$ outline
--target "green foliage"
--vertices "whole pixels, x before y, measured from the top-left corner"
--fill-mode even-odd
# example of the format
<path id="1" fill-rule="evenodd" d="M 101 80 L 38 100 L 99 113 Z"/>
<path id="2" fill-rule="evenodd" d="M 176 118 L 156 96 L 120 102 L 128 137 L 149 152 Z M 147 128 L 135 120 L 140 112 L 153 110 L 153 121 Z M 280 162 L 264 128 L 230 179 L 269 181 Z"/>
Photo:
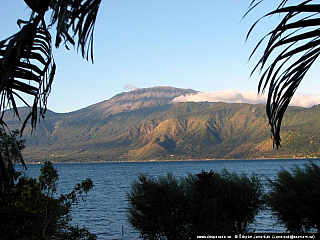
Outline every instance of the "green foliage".
<path id="1" fill-rule="evenodd" d="M 19 178 L 18 182 L 12 190 L 1 189 L 0 198 L 0 210 L 1 214 L 0 225 L 0 239 L 91 239 L 96 239 L 95 235 L 91 233 L 85 228 L 80 228 L 77 226 L 72 226 L 70 223 L 71 220 L 70 211 L 73 204 L 78 202 L 79 198 L 83 197 L 94 185 L 90 178 L 79 184 L 68 194 L 62 194 L 56 198 L 57 194 L 57 190 L 58 174 L 50 162 L 46 162 L 42 167 L 39 179 L 28 178 L 24 176 Z"/>
<path id="2" fill-rule="evenodd" d="M 4 128 L 0 128 L 0 189 L 5 188 L 9 188 L 13 186 L 15 181 L 19 175 L 19 173 L 15 171 L 14 164 L 19 162 L 25 166 L 20 151 L 25 148 L 25 140 L 18 139 L 20 132 L 19 130 L 15 130 L 7 134 Z"/>
<path id="3" fill-rule="evenodd" d="M 170 174 L 165 177 L 160 177 L 156 179 L 146 175 L 140 175 L 138 179 L 132 185 L 131 191 L 128 195 L 129 205 L 129 214 L 128 218 L 131 225 L 140 232 L 142 237 L 146 239 L 190 239 L 196 235 L 226 232 L 231 233 L 242 233 L 248 231 L 247 224 L 253 222 L 255 216 L 262 203 L 262 193 L 260 181 L 255 175 L 250 178 L 246 176 L 239 176 L 234 173 L 232 174 L 225 170 L 220 174 L 215 174 L 211 171 L 188 176 L 179 180 L 175 178 Z"/>
<path id="4" fill-rule="evenodd" d="M 191 226 L 191 236 L 208 233 L 227 232 L 232 232 L 232 228 L 231 223 L 228 218 L 228 214 L 225 210 L 222 194 L 222 184 L 220 176 L 221 175 L 215 174 L 211 171 L 207 172 L 202 171 L 201 173 L 194 175 L 190 175 L 186 180 L 186 197 L 189 203 L 189 209 L 188 220 Z"/>
<path id="5" fill-rule="evenodd" d="M 245 175 L 238 175 L 235 173 L 230 173 L 226 170 L 223 170 L 221 174 L 214 174 L 211 170 L 209 173 L 203 171 L 195 176 L 189 176 L 189 185 L 188 189 L 192 189 L 186 193 L 188 193 L 187 198 L 191 200 L 191 204 L 193 211 L 191 221 L 196 220 L 198 224 L 191 224 L 195 226 L 194 233 L 196 234 L 209 232 L 210 233 L 225 232 L 242 233 L 247 232 L 248 223 L 252 223 L 262 203 L 262 186 L 258 177 L 253 174 L 250 179 Z"/>
<path id="6" fill-rule="evenodd" d="M 292 169 L 292 173 L 285 170 L 280 171 L 275 181 L 269 180 L 270 184 L 271 190 L 268 196 L 268 203 L 271 207 L 273 211 L 277 216 L 280 222 L 284 223 L 288 231 L 296 233 L 301 233 L 310 231 L 312 229 L 317 229 L 318 233 L 320 230 L 320 167 L 311 161 L 310 163 L 305 165 L 305 169 L 298 166 Z"/>
<path id="7" fill-rule="evenodd" d="M 184 193 L 179 183 L 179 181 L 170 174 L 165 177 L 160 177 L 157 180 L 146 175 L 140 175 L 137 181 L 132 184 L 132 188 L 128 198 L 130 202 L 129 213 L 129 223 L 138 230 L 143 238 L 148 239 L 162 239 L 166 237 L 169 239 L 186 239 L 187 226 L 185 217 L 186 213 L 187 203 L 184 197 Z"/>
<path id="8" fill-rule="evenodd" d="M 224 170 L 221 175 L 222 188 L 220 188 L 221 194 L 223 198 L 222 202 L 224 207 L 226 207 L 225 211 L 228 212 L 228 220 L 231 220 L 233 228 L 233 232 L 238 232 L 242 233 L 247 231 L 247 224 L 254 222 L 254 217 L 257 213 L 262 203 L 262 186 L 259 179 L 256 175 L 252 175 L 249 179 L 247 176 L 243 175 L 240 176 L 234 173 L 229 173 L 228 171 Z"/>

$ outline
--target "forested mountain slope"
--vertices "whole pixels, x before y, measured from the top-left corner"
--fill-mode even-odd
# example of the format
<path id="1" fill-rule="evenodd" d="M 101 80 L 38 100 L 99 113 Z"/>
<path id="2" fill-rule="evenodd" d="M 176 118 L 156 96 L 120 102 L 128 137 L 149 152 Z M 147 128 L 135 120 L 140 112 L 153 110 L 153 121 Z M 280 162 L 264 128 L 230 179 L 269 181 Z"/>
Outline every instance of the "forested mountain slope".
<path id="1" fill-rule="evenodd" d="M 319 145 L 320 141 L 320 106 L 315 106 L 311 108 L 290 107 L 286 113 L 282 129 L 282 146 L 280 150 L 273 149 L 270 131 L 265 113 L 265 105 L 214 103 L 205 102 L 197 103 L 192 102 L 180 103 L 171 103 L 176 96 L 197 93 L 193 90 L 168 87 L 154 87 L 156 88 L 141 89 L 119 94 L 109 100 L 70 113 L 60 114 L 48 111 L 44 122 L 39 123 L 31 136 L 29 126 L 24 132 L 27 148 L 23 151 L 26 161 L 41 161 L 45 160 L 58 161 L 78 161 L 145 160 L 210 159 L 228 159 L 307 157 L 320 157 Z M 10 114 L 6 113 L 5 118 L 11 129 L 20 128 L 22 124 Z M 26 109 L 21 109 L 21 115 L 27 114 Z"/>

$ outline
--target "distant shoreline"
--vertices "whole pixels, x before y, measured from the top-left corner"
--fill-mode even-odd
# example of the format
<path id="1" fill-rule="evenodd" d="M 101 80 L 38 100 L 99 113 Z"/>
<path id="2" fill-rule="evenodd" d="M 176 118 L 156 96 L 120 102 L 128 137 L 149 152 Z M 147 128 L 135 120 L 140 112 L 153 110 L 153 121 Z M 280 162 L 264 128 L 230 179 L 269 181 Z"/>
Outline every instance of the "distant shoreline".
<path id="1" fill-rule="evenodd" d="M 121 160 L 117 161 L 113 160 L 107 161 L 51 161 L 52 163 L 57 164 L 73 164 L 92 163 L 134 163 L 155 162 L 187 162 L 208 161 L 238 161 L 238 160 L 242 161 L 246 161 L 267 160 L 315 160 L 319 160 L 320 158 L 320 157 L 311 157 L 313 158 L 307 157 L 297 157 L 295 158 L 262 158 L 242 159 L 192 159 L 170 160 L 152 160 L 154 159 L 148 160 L 125 160 L 121 161 Z M 31 162 L 24 162 L 27 164 L 42 164 L 47 161 L 39 161 L 33 162 L 35 161 Z"/>

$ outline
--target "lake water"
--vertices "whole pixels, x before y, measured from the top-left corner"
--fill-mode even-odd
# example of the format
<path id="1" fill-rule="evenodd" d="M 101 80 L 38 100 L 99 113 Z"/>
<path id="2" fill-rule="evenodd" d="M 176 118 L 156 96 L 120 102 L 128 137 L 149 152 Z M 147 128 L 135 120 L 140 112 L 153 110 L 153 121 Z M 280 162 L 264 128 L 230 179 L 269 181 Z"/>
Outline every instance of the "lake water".
<path id="1" fill-rule="evenodd" d="M 302 166 L 309 161 L 304 159 L 294 160 L 230 160 L 196 161 L 164 162 L 126 162 L 92 163 L 54 164 L 58 171 L 59 175 L 59 192 L 63 193 L 70 192 L 75 184 L 90 177 L 94 182 L 95 186 L 88 194 L 86 201 L 73 206 L 72 214 L 73 220 L 73 224 L 86 227 L 100 239 L 139 239 L 139 233 L 132 228 L 127 221 L 127 206 L 126 195 L 130 190 L 131 184 L 137 177 L 139 173 L 147 173 L 152 176 L 163 176 L 170 172 L 177 177 L 184 177 L 191 173 L 199 173 L 201 170 L 219 172 L 225 168 L 230 172 L 243 173 L 250 175 L 254 173 L 258 175 L 265 185 L 267 182 L 266 177 L 273 179 L 281 168 L 288 170 L 295 165 Z M 276 222 L 269 210 L 263 210 L 256 218 L 255 222 L 250 228 L 256 232 L 285 232 L 285 228 Z M 27 175 L 34 177 L 38 177 L 41 165 L 28 165 Z M 312 160 L 319 164 L 320 160 Z"/>

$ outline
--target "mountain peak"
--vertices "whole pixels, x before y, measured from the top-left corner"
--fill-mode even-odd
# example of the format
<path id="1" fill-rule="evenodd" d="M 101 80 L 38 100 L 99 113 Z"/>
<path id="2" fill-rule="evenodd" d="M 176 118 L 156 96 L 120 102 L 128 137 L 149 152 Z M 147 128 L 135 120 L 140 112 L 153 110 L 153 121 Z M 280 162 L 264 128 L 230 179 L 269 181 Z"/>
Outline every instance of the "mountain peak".
<path id="1" fill-rule="evenodd" d="M 156 86 L 158 87 L 136 89 L 129 92 L 125 92 L 118 94 L 109 100 L 114 101 L 124 101 L 151 100 L 159 100 L 165 102 L 163 103 L 167 103 L 171 101 L 176 97 L 183 95 L 194 93 L 197 93 L 197 91 L 189 89 L 184 89 L 171 87 L 167 86 L 162 87 L 160 86 Z"/>
<path id="2" fill-rule="evenodd" d="M 128 92 L 123 92 L 114 96 L 110 99 L 94 105 L 88 108 L 95 108 L 104 111 L 105 114 L 113 114 L 121 112 L 136 110 L 141 108 L 148 107 L 154 107 L 164 105 L 169 103 L 176 97 L 189 94 L 194 94 L 198 92 L 191 89 L 185 89 L 177 88 L 166 86 L 159 86 L 157 87 L 136 89 Z"/>

